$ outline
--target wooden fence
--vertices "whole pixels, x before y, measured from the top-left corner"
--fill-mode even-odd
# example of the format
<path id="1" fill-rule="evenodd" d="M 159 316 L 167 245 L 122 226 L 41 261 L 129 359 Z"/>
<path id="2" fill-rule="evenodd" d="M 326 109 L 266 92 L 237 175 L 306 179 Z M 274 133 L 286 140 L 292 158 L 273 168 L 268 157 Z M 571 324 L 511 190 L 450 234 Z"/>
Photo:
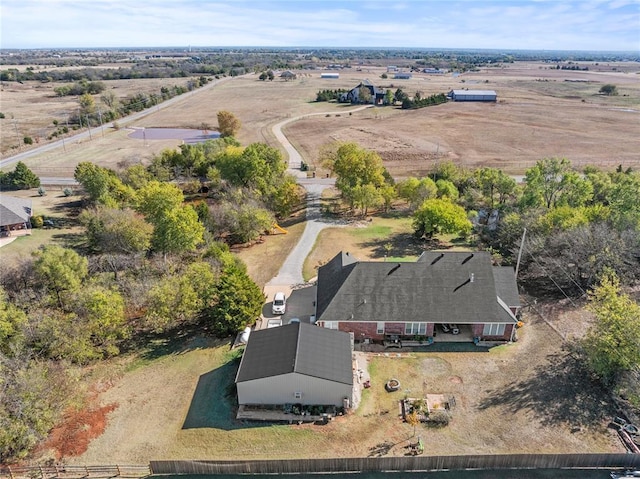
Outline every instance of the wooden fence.
<path id="1" fill-rule="evenodd" d="M 58 465 L 56 466 L 0 466 L 0 479 L 100 479 L 120 477 L 123 478 L 143 478 L 151 475 L 150 465 L 116 465 L 82 466 Z"/>
<path id="2" fill-rule="evenodd" d="M 382 471 L 413 471 L 483 469 L 532 469 L 587 468 L 640 468 L 640 455 L 636 454 L 515 454 L 509 455 L 420 456 L 316 459 L 276 460 L 221 461 L 151 461 L 150 467 L 153 474 L 292 474 L 369 472 Z"/>

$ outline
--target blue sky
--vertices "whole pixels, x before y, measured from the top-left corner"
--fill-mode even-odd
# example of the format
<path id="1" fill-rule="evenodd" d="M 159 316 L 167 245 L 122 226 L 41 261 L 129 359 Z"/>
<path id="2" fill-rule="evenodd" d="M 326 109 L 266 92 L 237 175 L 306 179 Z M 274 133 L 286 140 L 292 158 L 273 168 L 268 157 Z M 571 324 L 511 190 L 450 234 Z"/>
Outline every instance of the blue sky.
<path id="1" fill-rule="evenodd" d="M 490 0 L 457 0 L 441 1 L 419 0 L 392 1 L 362 0 L 217 1 L 209 0 L 0 0 L 0 47 L 6 48 L 138 47 L 187 46 L 282 46 L 461 48 L 630 51 L 640 51 L 640 0 Z"/>

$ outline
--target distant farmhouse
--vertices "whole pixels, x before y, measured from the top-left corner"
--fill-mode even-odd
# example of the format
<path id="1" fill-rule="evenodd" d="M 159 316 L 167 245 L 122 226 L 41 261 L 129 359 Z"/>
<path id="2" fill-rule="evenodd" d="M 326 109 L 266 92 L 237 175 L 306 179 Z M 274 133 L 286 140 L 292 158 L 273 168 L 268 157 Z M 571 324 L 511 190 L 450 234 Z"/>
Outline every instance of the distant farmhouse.
<path id="1" fill-rule="evenodd" d="M 352 347 L 351 338 L 348 333 L 327 329 L 304 323 L 293 323 L 284 326 L 253 331 L 249 337 L 236 377 L 238 400 L 240 406 L 255 405 L 270 406 L 292 404 L 333 406 L 342 407 L 351 403 L 354 383 L 352 364 Z"/>
<path id="2" fill-rule="evenodd" d="M 497 102 L 497 93 L 492 90 L 451 90 L 448 95 L 453 101 L 470 101 L 493 102 Z"/>
<path id="3" fill-rule="evenodd" d="M 280 74 L 280 78 L 284 79 L 286 81 L 293 80 L 297 78 L 297 75 L 294 73 L 288 70 L 286 71 L 285 71 Z"/>
<path id="4" fill-rule="evenodd" d="M 347 253 L 340 253 L 318 271 L 316 302 L 316 325 L 331 329 L 352 333 L 356 342 L 401 342 L 418 338 L 430 344 L 439 331 L 438 339 L 453 337 L 446 334 L 446 328 L 454 322 L 459 332 L 455 339 L 477 343 L 513 341 L 518 321 L 520 302 L 513 268 L 493 266 L 489 252 L 447 252 L 427 251 L 415 262 L 360 262 Z"/>
<path id="5" fill-rule="evenodd" d="M 408 72 L 396 72 L 394 75 L 394 79 L 410 79 L 412 78 L 412 74 Z"/>
<path id="6" fill-rule="evenodd" d="M 32 203 L 30 199 L 26 199 L 0 194 L 0 237 L 15 235 L 23 235 L 31 233 L 31 226 L 30 219 L 32 215 Z"/>
<path id="7" fill-rule="evenodd" d="M 384 103 L 385 92 L 382 88 L 375 87 L 369 80 L 365 80 L 347 92 L 342 94 L 339 99 L 340 102 L 362 103 L 360 96 L 361 88 L 369 89 L 370 97 L 369 103 L 376 105 L 383 105 Z"/>

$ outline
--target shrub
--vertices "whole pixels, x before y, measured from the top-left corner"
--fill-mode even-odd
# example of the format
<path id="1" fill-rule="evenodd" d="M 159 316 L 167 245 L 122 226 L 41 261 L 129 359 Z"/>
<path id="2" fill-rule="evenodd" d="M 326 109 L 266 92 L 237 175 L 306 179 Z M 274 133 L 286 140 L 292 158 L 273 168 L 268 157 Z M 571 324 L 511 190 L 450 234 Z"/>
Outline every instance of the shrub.
<path id="1" fill-rule="evenodd" d="M 448 425 L 450 420 L 450 415 L 446 411 L 438 410 L 429 414 L 428 419 L 428 424 L 434 427 L 443 427 Z"/>
<path id="2" fill-rule="evenodd" d="M 33 143 L 33 139 L 29 136 L 25 136 L 23 139 L 24 143 L 28 145 L 32 145 Z"/>
<path id="3" fill-rule="evenodd" d="M 41 185 L 38 189 L 38 192 L 39 196 L 45 196 L 46 194 L 46 190 Z"/>
<path id="4" fill-rule="evenodd" d="M 73 194 L 73 190 L 69 188 L 65 188 L 63 191 L 63 195 L 66 197 L 72 196 Z"/>
<path id="5" fill-rule="evenodd" d="M 42 216 L 32 216 L 30 219 L 31 224 L 32 228 L 41 228 L 43 227 L 44 221 Z"/>
<path id="6" fill-rule="evenodd" d="M 0 111 L 0 119 L 4 119 L 5 117 L 4 113 L 1 113 Z"/>

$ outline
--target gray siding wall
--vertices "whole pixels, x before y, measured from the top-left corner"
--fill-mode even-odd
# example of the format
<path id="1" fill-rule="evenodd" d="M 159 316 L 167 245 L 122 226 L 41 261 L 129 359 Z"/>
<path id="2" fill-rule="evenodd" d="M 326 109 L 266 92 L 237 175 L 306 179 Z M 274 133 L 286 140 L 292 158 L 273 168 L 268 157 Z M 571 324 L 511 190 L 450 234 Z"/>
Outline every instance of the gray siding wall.
<path id="1" fill-rule="evenodd" d="M 352 401 L 352 386 L 323 379 L 315 378 L 295 373 L 237 383 L 237 391 L 239 404 L 277 404 L 298 403 L 306 405 L 329 405 L 342 406 L 345 397 Z M 295 392 L 302 392 L 302 399 L 296 399 L 294 395 Z"/>

